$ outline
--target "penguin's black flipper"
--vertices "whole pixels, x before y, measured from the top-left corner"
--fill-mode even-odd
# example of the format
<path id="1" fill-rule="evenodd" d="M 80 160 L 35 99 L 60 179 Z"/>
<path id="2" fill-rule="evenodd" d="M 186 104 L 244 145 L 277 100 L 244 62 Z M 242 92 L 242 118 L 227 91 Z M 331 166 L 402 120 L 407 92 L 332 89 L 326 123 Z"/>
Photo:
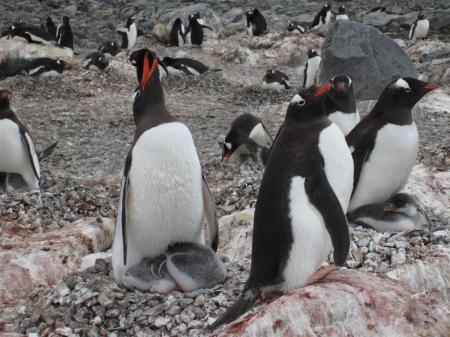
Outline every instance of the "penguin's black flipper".
<path id="1" fill-rule="evenodd" d="M 303 88 L 307 87 L 306 86 L 307 76 L 308 63 L 307 62 L 304 68 L 304 75 L 303 84 Z"/>
<path id="2" fill-rule="evenodd" d="M 219 242 L 219 233 L 218 220 L 214 198 L 210 189 L 207 183 L 204 173 L 202 171 L 202 189 L 203 193 L 204 213 L 209 229 L 209 243 L 212 249 L 216 252 L 218 248 Z"/>
<path id="3" fill-rule="evenodd" d="M 58 142 L 55 142 L 43 150 L 39 152 L 38 153 L 38 158 L 39 162 L 40 162 L 46 158 L 52 153 L 56 146 L 57 146 Z"/>
<path id="4" fill-rule="evenodd" d="M 39 180 L 39 174 L 37 173 L 39 165 L 39 162 L 37 154 L 34 147 L 34 144 L 30 135 L 25 127 L 21 124 L 19 124 L 20 137 L 21 137 L 22 142 L 25 146 L 26 147 L 29 160 L 32 166 L 33 172 L 36 178 Z"/>
<path id="5" fill-rule="evenodd" d="M 202 29 L 208 29 L 212 31 L 214 30 L 208 26 L 204 25 L 200 25 Z"/>
<path id="6" fill-rule="evenodd" d="M 210 325 L 205 328 L 208 333 L 213 331 L 222 325 L 231 323 L 237 319 L 251 309 L 252 309 L 258 300 L 257 295 L 257 291 L 250 289 L 245 291 L 238 300 L 220 317 L 214 322 Z"/>
<path id="7" fill-rule="evenodd" d="M 127 201 L 129 182 L 129 173 L 131 166 L 132 158 L 132 154 L 131 149 L 126 158 L 125 166 L 124 171 L 123 184 L 121 194 L 121 220 L 122 232 L 123 254 L 123 259 L 124 265 L 126 265 L 127 257 L 127 253 L 126 218 L 126 211 Z"/>
<path id="8" fill-rule="evenodd" d="M 350 237 L 347 220 L 339 201 L 329 183 L 323 167 L 316 169 L 312 175 L 306 177 L 305 182 L 305 190 L 309 200 L 320 213 L 323 218 L 326 227 L 331 239 L 333 246 L 333 255 L 335 265 L 340 266 L 344 264 L 348 255 L 350 248 Z"/>

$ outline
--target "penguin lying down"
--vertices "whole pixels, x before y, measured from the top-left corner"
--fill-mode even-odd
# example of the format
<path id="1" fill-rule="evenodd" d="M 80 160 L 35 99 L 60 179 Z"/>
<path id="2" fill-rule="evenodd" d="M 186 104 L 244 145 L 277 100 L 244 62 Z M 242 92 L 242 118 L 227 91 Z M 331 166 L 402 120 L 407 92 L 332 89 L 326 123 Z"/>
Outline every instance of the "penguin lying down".
<path id="1" fill-rule="evenodd" d="M 187 292 L 202 288 L 209 288 L 218 283 L 223 282 L 226 276 L 226 267 L 215 254 L 211 248 L 201 244 L 188 242 L 184 243 L 176 243 L 169 246 L 167 252 L 154 258 L 145 258 L 139 263 L 127 271 L 123 279 L 123 284 L 130 288 L 136 288 L 142 291 L 147 291 L 165 293 L 178 289 Z"/>
<path id="2" fill-rule="evenodd" d="M 431 223 L 423 208 L 420 204 L 416 197 L 405 193 L 399 193 L 392 196 L 386 203 L 372 204 L 364 205 L 347 214 L 348 222 L 353 225 L 361 225 L 365 227 L 369 227 L 381 232 L 407 231 L 414 230 L 429 230 Z"/>

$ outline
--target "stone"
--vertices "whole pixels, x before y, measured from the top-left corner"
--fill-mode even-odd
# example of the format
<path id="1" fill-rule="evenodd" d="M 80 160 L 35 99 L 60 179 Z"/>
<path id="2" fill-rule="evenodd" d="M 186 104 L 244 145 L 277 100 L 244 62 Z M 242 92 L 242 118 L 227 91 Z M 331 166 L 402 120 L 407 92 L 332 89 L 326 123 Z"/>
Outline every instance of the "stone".
<path id="1" fill-rule="evenodd" d="M 244 19 L 244 12 L 242 8 L 232 8 L 224 14 L 221 17 L 222 24 L 226 26 L 230 24 L 237 23 Z"/>
<path id="2" fill-rule="evenodd" d="M 320 83 L 324 83 L 334 76 L 341 74 L 348 74 L 353 79 L 356 98 L 360 100 L 369 99 L 377 99 L 388 83 L 396 77 L 401 76 L 418 77 L 418 74 L 412 62 L 403 50 L 391 39 L 377 30 L 364 24 L 351 21 L 338 21 L 330 27 L 322 49 L 322 61 L 320 69 Z"/>
<path id="3" fill-rule="evenodd" d="M 440 31 L 446 29 L 450 27 L 450 9 L 439 9 L 435 11 L 434 10 L 434 14 L 430 21 L 430 30 L 435 31 Z"/>
<path id="4" fill-rule="evenodd" d="M 32 59 L 40 57 L 47 57 L 55 59 L 60 59 L 69 62 L 73 59 L 73 53 L 72 49 L 68 48 L 62 48 L 52 45 L 47 45 L 31 43 L 26 42 L 22 40 L 16 39 L 8 39 L 2 38 L 0 41 L 0 61 L 1 61 L 7 58 L 17 58 Z"/>
<path id="5" fill-rule="evenodd" d="M 365 15 L 363 18 L 363 24 L 368 25 L 375 27 L 380 28 L 387 26 L 392 20 L 397 18 L 400 16 L 396 14 L 390 14 L 383 12 L 376 11 L 378 12 L 373 12 Z"/>

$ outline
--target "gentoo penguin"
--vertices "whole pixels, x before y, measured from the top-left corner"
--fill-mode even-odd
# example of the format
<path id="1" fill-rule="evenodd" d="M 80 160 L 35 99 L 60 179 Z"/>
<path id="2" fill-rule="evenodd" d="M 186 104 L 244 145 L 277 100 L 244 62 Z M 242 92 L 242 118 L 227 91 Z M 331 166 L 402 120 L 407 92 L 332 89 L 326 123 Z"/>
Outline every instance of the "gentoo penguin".
<path id="1" fill-rule="evenodd" d="M 70 20 L 68 16 L 64 16 L 62 20 L 62 24 L 59 25 L 57 29 L 56 36 L 57 45 L 61 47 L 67 47 L 71 49 L 73 49 L 73 35 L 72 30 L 70 24 Z"/>
<path id="2" fill-rule="evenodd" d="M 24 73 L 33 77 L 41 76 L 42 77 L 57 76 L 62 74 L 67 64 L 63 60 L 47 58 L 46 56 L 41 58 L 37 58 L 33 60 L 25 66 Z"/>
<path id="3" fill-rule="evenodd" d="M 203 29 L 208 29 L 212 31 L 212 28 L 209 27 L 205 25 L 200 24 L 195 16 L 191 15 L 189 15 L 188 20 L 189 20 L 189 24 L 185 34 L 187 36 L 189 33 L 190 37 L 190 41 L 192 45 L 196 45 L 200 46 L 203 42 L 204 36 Z"/>
<path id="4" fill-rule="evenodd" d="M 207 72 L 209 68 L 201 62 L 190 58 L 172 58 L 167 56 L 161 61 L 166 67 L 169 73 L 169 74 L 176 75 L 184 74 L 189 75 L 199 76 Z"/>
<path id="5" fill-rule="evenodd" d="M 180 39 L 184 44 L 186 43 L 185 38 L 185 29 L 181 19 L 177 17 L 173 24 L 169 35 L 169 39 L 170 45 L 175 46 L 179 46 L 180 44 Z"/>
<path id="6" fill-rule="evenodd" d="M 354 225 L 360 225 L 372 228 L 381 232 L 399 231 L 420 230 L 425 230 L 431 228 L 431 222 L 423 208 L 414 196 L 404 193 L 398 193 L 391 197 L 388 202 L 375 204 L 370 204 L 362 206 L 347 214 L 348 222 Z"/>
<path id="7" fill-rule="evenodd" d="M 130 17 L 127 21 L 125 27 L 117 28 L 116 31 L 122 38 L 122 43 L 121 48 L 129 51 L 133 49 L 136 44 L 137 40 L 137 28 L 136 24 L 132 18 Z"/>
<path id="8" fill-rule="evenodd" d="M 45 30 L 45 31 L 55 39 L 56 39 L 56 36 L 57 28 L 53 21 L 51 17 L 47 17 L 46 21 Z"/>
<path id="9" fill-rule="evenodd" d="M 423 39 L 428 35 L 429 27 L 429 21 L 422 12 L 420 12 L 417 18 L 417 19 L 411 27 L 409 32 L 408 39 L 410 40 Z"/>
<path id="10" fill-rule="evenodd" d="M 94 69 L 103 70 L 107 68 L 109 64 L 107 57 L 103 54 L 99 52 L 94 52 L 86 56 L 85 60 L 84 69 Z"/>
<path id="11" fill-rule="evenodd" d="M 246 14 L 247 31 L 248 35 L 254 36 L 258 36 L 264 34 L 268 32 L 267 23 L 264 17 L 261 13 L 257 8 L 256 8 L 251 11 L 247 11 Z"/>
<path id="12" fill-rule="evenodd" d="M 279 91 L 290 88 L 289 81 L 289 77 L 285 74 L 282 72 L 277 70 L 269 69 L 266 73 L 263 78 L 262 87 L 264 89 L 269 89 Z"/>
<path id="13" fill-rule="evenodd" d="M 361 206 L 374 203 L 382 203 L 389 199 L 393 194 L 401 190 L 405 185 L 418 155 L 419 136 L 412 114 L 412 108 L 424 95 L 432 90 L 439 88 L 438 84 L 425 82 L 412 78 L 400 78 L 391 82 L 385 89 L 371 112 L 347 135 L 346 139 L 354 160 L 354 185 L 349 210 L 352 211 Z"/>
<path id="14" fill-rule="evenodd" d="M 330 23 L 331 21 L 332 16 L 331 7 L 329 4 L 325 4 L 316 16 L 313 21 L 311 28 L 318 27 L 324 24 Z"/>
<path id="15" fill-rule="evenodd" d="M 201 16 L 200 12 L 196 11 L 194 14 L 194 16 L 197 20 L 199 24 L 204 25 L 206 24 L 205 20 L 201 18 Z"/>
<path id="16" fill-rule="evenodd" d="M 345 136 L 359 123 L 360 119 L 359 112 L 357 111 L 353 88 L 353 82 L 349 76 L 334 76 L 329 82 L 330 88 L 324 100 L 324 110 L 329 119 L 335 123 L 341 130 Z"/>
<path id="17" fill-rule="evenodd" d="M 308 52 L 308 60 L 304 68 L 304 77 L 303 86 L 304 88 L 308 88 L 313 85 L 315 84 L 316 79 L 316 75 L 320 65 L 321 59 L 316 50 L 312 49 L 311 48 Z"/>
<path id="18" fill-rule="evenodd" d="M 287 29 L 289 32 L 293 32 L 297 31 L 301 34 L 305 33 L 306 32 L 306 28 L 299 23 L 295 21 L 288 23 Z"/>
<path id="19" fill-rule="evenodd" d="M 21 174 L 26 183 L 28 190 L 33 191 L 39 191 L 40 170 L 38 154 L 37 154 L 33 140 L 28 130 L 19 120 L 15 114 L 10 108 L 9 98 L 10 94 L 7 90 L 0 90 L 0 172 Z"/>
<path id="20" fill-rule="evenodd" d="M 320 89 L 315 93 L 309 89 L 303 97 L 296 94 L 290 102 L 282 129 L 274 142 L 263 176 L 256 205 L 254 218 L 251 265 L 249 278 L 244 287 L 242 295 L 228 311 L 208 328 L 212 330 L 223 324 L 230 323 L 249 310 L 264 293 L 275 291 L 288 291 L 305 285 L 333 249 L 334 261 L 336 265 L 344 264 L 350 248 L 349 230 L 345 215 L 350 198 L 353 181 L 353 161 L 343 135 L 339 128 L 327 118 L 322 109 L 322 101 L 325 90 Z"/>
<path id="21" fill-rule="evenodd" d="M 169 245 L 181 242 L 204 243 L 204 232 L 203 219 L 209 223 L 210 245 L 216 250 L 218 245 L 218 232 L 214 201 L 203 174 L 195 145 L 189 129 L 183 124 L 175 119 L 166 109 L 164 95 L 159 77 L 158 59 L 154 52 L 147 49 L 142 49 L 133 52 L 130 56 L 130 61 L 137 69 L 138 86 L 135 92 L 133 102 L 133 114 L 136 125 L 134 140 L 126 159 L 119 204 L 112 258 L 114 277 L 119 284 L 125 283 L 124 277 L 128 269 L 140 263 L 143 258 L 154 258 L 164 253 Z"/>
<path id="22" fill-rule="evenodd" d="M 344 5 L 340 5 L 338 8 L 338 14 L 336 16 L 336 20 L 349 20 L 348 16 L 346 12 L 346 9 Z"/>
<path id="23" fill-rule="evenodd" d="M 22 25 L 13 25 L 11 28 L 11 38 L 18 37 L 25 39 L 28 43 L 45 44 L 50 44 L 55 42 L 55 38 L 39 27 L 28 26 Z"/>
<path id="24" fill-rule="evenodd" d="M 98 51 L 99 52 L 105 55 L 115 56 L 121 52 L 121 47 L 119 43 L 115 42 L 106 42 L 104 43 L 103 43 L 99 46 Z"/>
<path id="25" fill-rule="evenodd" d="M 224 142 L 219 142 L 219 144 L 222 148 L 222 161 L 234 160 L 246 155 L 254 155 L 259 147 L 266 147 L 272 145 L 273 139 L 270 133 L 266 128 L 261 120 L 249 113 L 246 113 L 241 115 L 232 122 L 230 129 L 227 134 Z"/>

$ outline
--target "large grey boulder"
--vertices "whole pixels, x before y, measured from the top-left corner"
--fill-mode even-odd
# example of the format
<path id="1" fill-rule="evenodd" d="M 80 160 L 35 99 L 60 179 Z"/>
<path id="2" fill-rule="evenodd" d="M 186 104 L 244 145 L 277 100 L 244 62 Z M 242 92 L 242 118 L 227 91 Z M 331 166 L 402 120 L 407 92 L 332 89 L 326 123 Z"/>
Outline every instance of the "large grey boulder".
<path id="1" fill-rule="evenodd" d="M 376 29 L 357 22 L 338 21 L 332 24 L 326 36 L 322 51 L 322 61 L 319 78 L 322 84 L 334 76 L 341 74 L 347 74 L 353 78 L 356 98 L 362 100 L 371 99 L 377 99 L 389 81 L 400 76 L 418 77 L 418 74 L 412 62 L 403 50 L 391 39 Z"/>

